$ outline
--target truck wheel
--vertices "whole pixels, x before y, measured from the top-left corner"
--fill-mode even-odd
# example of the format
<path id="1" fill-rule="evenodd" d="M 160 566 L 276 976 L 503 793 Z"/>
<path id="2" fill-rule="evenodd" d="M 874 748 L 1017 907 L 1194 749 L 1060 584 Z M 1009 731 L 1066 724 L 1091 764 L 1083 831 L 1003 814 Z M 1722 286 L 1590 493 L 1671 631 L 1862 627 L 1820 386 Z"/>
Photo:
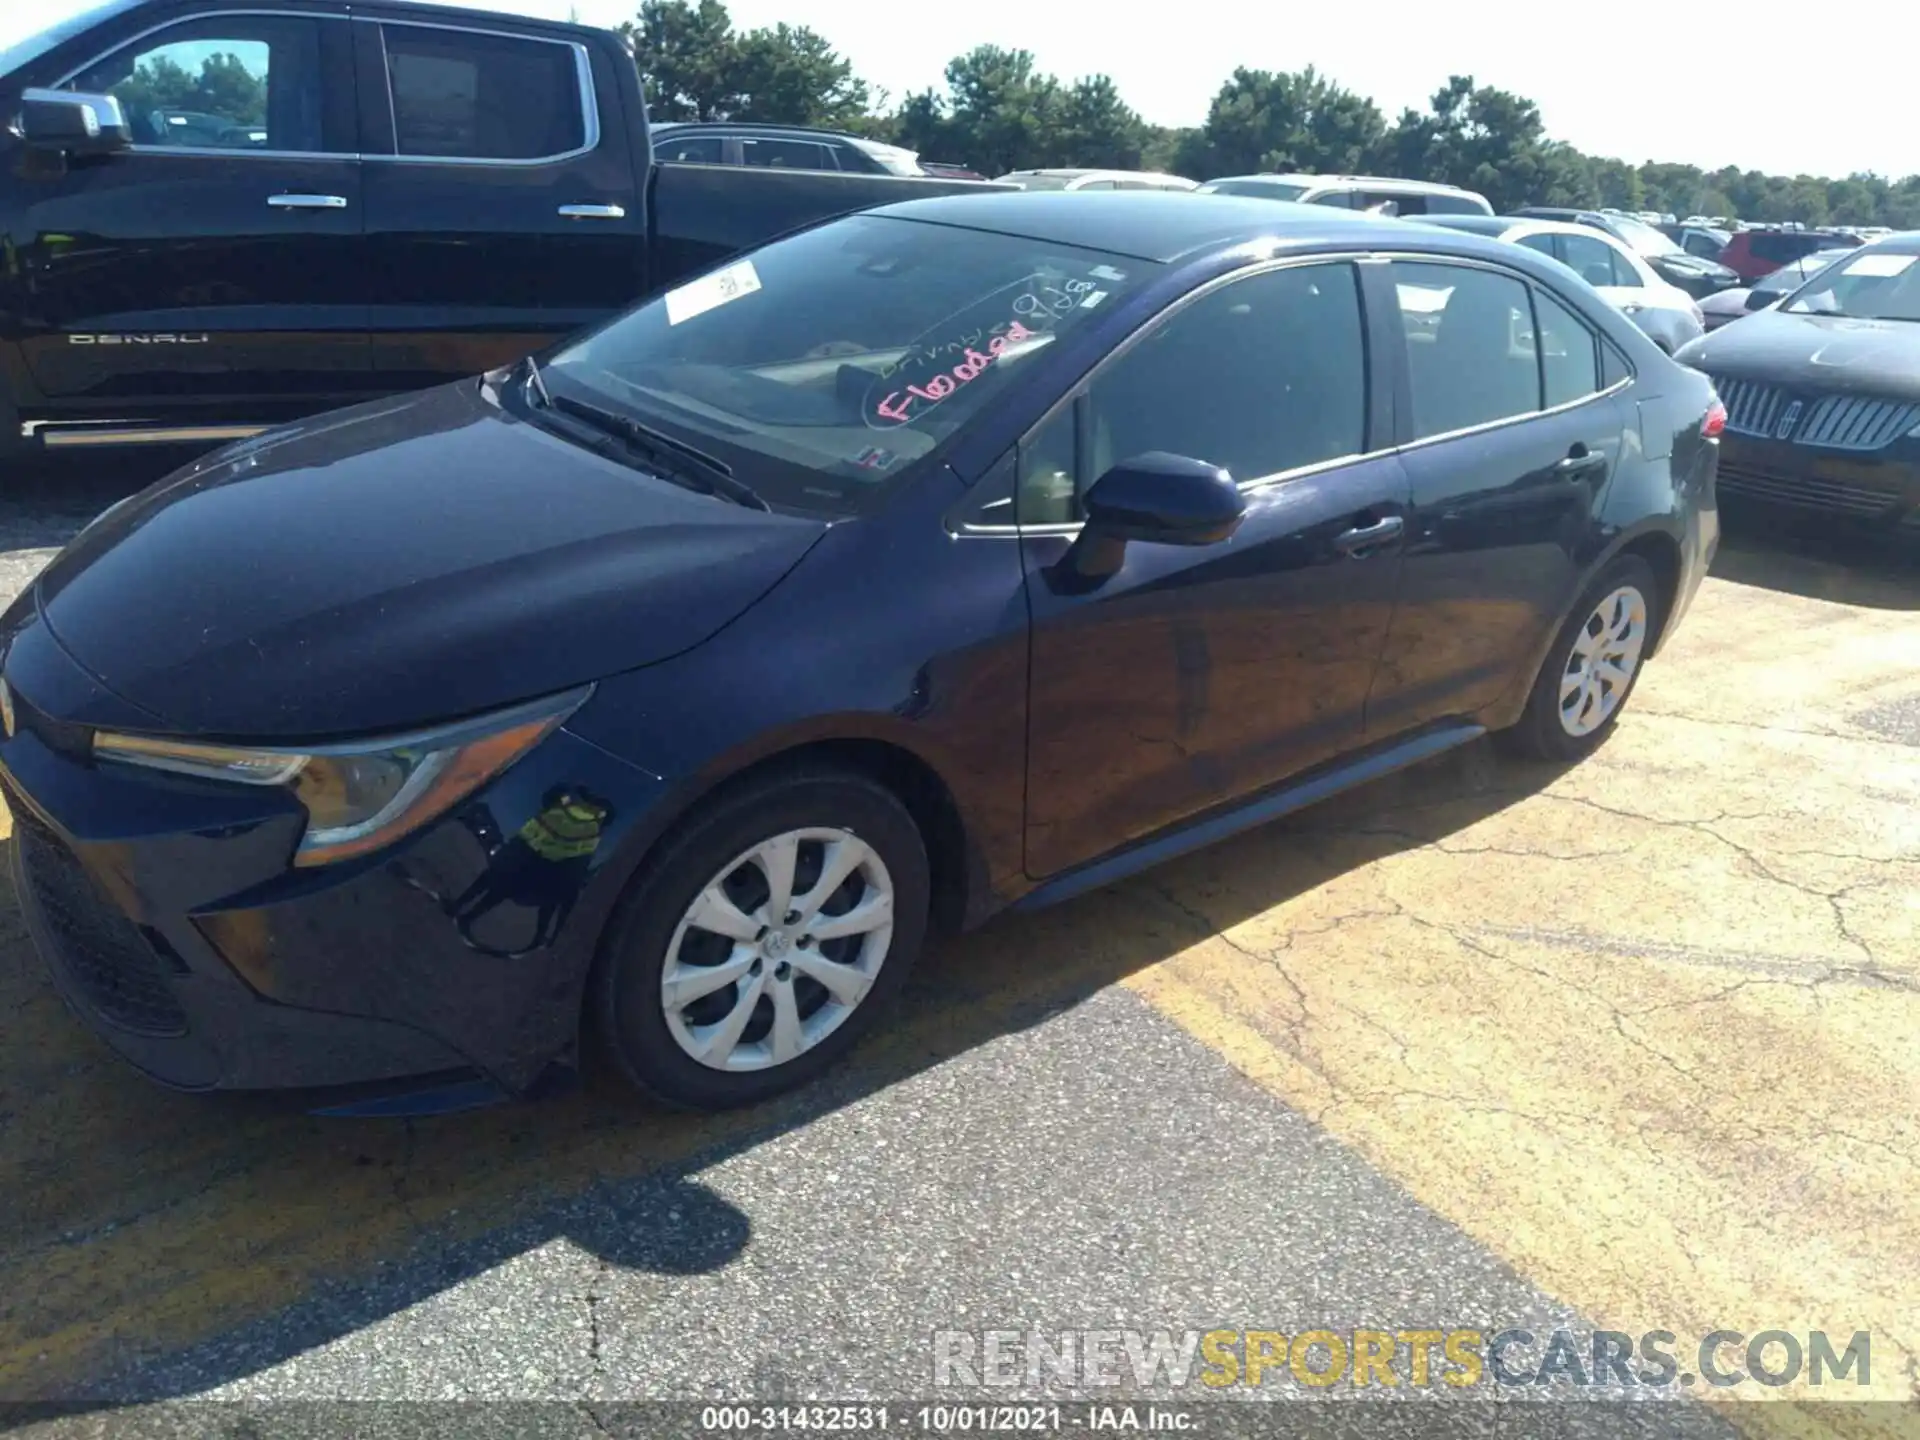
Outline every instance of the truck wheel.
<path id="1" fill-rule="evenodd" d="M 1623 555 L 1608 564 L 1580 596 L 1549 651 L 1518 724 L 1499 734 L 1505 749 L 1528 758 L 1564 762 L 1579 761 L 1598 748 L 1612 730 L 1639 677 L 1645 655 L 1658 626 L 1664 601 L 1652 568 L 1637 556 Z"/>
<path id="2" fill-rule="evenodd" d="M 930 880 L 925 844 L 909 812 L 891 792 L 863 775 L 834 767 L 780 773 L 726 795 L 700 813 L 643 866 L 605 934 L 593 995 L 603 1038 L 628 1080 L 656 1099 L 676 1107 L 710 1110 L 750 1104 L 804 1084 L 842 1057 L 897 996 L 921 947 L 927 926 Z"/>

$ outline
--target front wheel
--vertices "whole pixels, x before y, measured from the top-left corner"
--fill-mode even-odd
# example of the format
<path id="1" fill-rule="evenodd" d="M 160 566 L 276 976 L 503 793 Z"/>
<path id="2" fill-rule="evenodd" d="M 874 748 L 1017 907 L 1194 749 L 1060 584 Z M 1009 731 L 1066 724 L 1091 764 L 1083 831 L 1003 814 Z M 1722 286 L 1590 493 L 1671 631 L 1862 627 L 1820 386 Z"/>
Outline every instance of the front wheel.
<path id="1" fill-rule="evenodd" d="M 695 817 L 644 869 L 607 931 L 598 976 L 597 1008 L 607 1046 L 631 1082 L 661 1101 L 690 1109 L 718 1109 L 753 1103 L 810 1081 L 846 1052 L 901 988 L 925 938 L 930 884 L 926 847 L 910 813 L 889 790 L 862 775 L 838 770 L 806 770 L 768 778 L 728 795 Z"/>
<path id="2" fill-rule="evenodd" d="M 1621 555 L 1605 567 L 1582 595 L 1555 640 L 1537 678 L 1519 723 L 1500 735 L 1507 748 L 1528 757 L 1563 762 L 1583 759 L 1600 745 L 1613 728 L 1636 682 L 1659 616 L 1662 599 L 1652 568 L 1641 558 Z"/>

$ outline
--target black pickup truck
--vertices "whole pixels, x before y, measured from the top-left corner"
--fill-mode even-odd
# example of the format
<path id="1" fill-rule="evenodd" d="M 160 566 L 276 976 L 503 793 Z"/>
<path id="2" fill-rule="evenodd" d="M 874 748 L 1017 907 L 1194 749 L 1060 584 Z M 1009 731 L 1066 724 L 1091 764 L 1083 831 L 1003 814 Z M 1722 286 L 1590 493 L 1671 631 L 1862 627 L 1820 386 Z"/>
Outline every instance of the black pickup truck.
<path id="1" fill-rule="evenodd" d="M 328 0 L 111 0 L 0 52 L 0 457 L 44 447 L 215 443 L 336 406 L 477 373 L 534 350 L 724 256 L 821 217 L 920 195 L 981 187 L 951 180 L 654 163 L 638 70 L 620 39 L 609 31 L 435 5 Z"/>

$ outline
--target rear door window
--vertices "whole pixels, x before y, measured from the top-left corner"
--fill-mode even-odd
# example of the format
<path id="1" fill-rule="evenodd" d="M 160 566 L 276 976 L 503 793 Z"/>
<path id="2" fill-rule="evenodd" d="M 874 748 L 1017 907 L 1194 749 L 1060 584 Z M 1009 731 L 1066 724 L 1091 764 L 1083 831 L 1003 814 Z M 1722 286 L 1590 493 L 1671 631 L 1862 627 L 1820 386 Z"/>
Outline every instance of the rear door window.
<path id="1" fill-rule="evenodd" d="M 1614 269 L 1615 253 L 1604 242 L 1591 236 L 1567 234 L 1559 237 L 1563 248 L 1563 261 L 1592 286 L 1605 287 L 1615 284 Z"/>
<path id="2" fill-rule="evenodd" d="M 820 171 L 837 169 L 827 147 L 818 142 L 776 138 L 745 138 L 741 142 L 744 163 L 750 166 Z"/>
<path id="3" fill-rule="evenodd" d="M 669 137 L 655 139 L 655 158 L 663 163 L 724 164 L 724 143 L 721 138 L 712 136 L 694 136 L 685 138 Z"/>
<path id="4" fill-rule="evenodd" d="M 424 158 L 529 161 L 559 157 L 582 149 L 588 141 L 587 98 L 582 89 L 581 51 L 569 43 L 421 25 L 382 24 L 397 154 Z"/>
<path id="5" fill-rule="evenodd" d="M 1447 264 L 1395 262 L 1393 267 L 1406 344 L 1415 439 L 1423 439 L 1533 413 L 1541 409 L 1541 381 L 1533 334 L 1534 324 L 1528 287 L 1516 278 L 1495 271 Z"/>

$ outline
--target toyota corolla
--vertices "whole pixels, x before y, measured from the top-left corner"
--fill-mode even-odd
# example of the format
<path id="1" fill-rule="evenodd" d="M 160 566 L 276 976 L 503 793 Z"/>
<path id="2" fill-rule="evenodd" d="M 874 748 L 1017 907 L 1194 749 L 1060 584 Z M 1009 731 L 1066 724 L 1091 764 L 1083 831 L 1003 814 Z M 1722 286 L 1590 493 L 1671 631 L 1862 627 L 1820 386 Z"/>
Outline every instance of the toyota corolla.
<path id="1" fill-rule="evenodd" d="M 929 932 L 1079 893 L 1493 731 L 1525 753 L 1572 762 L 1603 743 L 1647 662 L 1677 626 L 1714 551 L 1719 405 L 1711 387 L 1543 256 L 1478 237 L 1251 199 L 1116 193 L 935 198 L 841 219 L 780 239 L 510 370 L 286 427 L 202 460 L 103 514 L 5 615 L 0 779 L 15 820 L 14 870 L 32 936 L 73 1009 L 150 1077 L 181 1088 L 311 1088 L 323 1110 L 417 1110 L 534 1093 L 569 1078 L 591 1030 L 633 1082 L 671 1103 L 706 1108 L 750 1102 L 813 1077 L 886 1012 Z"/>

